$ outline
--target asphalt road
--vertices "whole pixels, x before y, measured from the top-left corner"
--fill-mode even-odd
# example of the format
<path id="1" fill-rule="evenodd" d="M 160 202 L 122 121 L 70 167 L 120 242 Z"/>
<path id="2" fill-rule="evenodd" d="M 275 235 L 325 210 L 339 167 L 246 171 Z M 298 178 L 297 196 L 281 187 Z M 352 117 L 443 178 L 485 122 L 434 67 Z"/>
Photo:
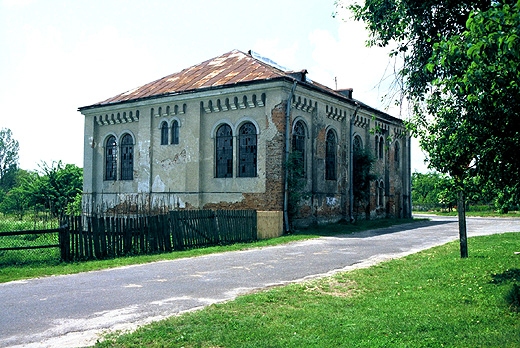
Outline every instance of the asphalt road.
<path id="1" fill-rule="evenodd" d="M 194 310 L 218 302 L 226 301 L 253 290 L 331 274 L 340 271 L 369 266 L 388 259 L 402 256 L 458 239 L 458 224 L 455 218 L 434 217 L 432 221 L 410 224 L 374 231 L 368 231 L 351 235 L 322 238 L 273 247 L 211 255 L 72 275 L 40 278 L 0 284 L 0 347 L 76 347 L 94 344 L 101 334 L 116 330 L 131 330 L 141 325 L 186 311 Z M 467 222 L 469 237 L 473 236 L 505 232 L 520 232 L 520 219 L 469 218 Z M 471 240 L 468 253 L 471 258 Z"/>

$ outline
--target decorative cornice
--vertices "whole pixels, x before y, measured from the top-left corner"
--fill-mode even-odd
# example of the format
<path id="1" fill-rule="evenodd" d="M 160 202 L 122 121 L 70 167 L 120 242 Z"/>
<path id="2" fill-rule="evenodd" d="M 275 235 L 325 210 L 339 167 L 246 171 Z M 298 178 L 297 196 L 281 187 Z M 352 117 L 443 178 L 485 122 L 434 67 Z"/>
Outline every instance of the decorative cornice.
<path id="1" fill-rule="evenodd" d="M 337 107 L 333 107 L 328 105 L 326 105 L 326 115 L 328 118 L 340 121 L 343 121 L 345 118 L 347 114 L 347 111 L 345 110 L 338 109 Z"/>
<path id="2" fill-rule="evenodd" d="M 394 127 L 393 131 L 395 139 L 396 138 L 400 138 L 405 136 L 409 133 L 408 132 L 405 128 L 398 127 Z"/>
<path id="3" fill-rule="evenodd" d="M 224 112 L 234 110 L 250 108 L 261 107 L 265 106 L 266 97 L 265 93 L 262 93 L 259 99 L 256 94 L 239 96 L 229 97 L 213 100 L 209 100 L 201 102 L 201 109 L 206 113 L 213 113 Z"/>
<path id="4" fill-rule="evenodd" d="M 390 129 L 390 124 L 389 124 L 385 122 L 380 121 L 376 121 L 375 124 L 375 129 L 380 133 L 385 133 L 389 131 Z"/>
<path id="5" fill-rule="evenodd" d="M 95 122 L 99 125 L 103 125 L 120 124 L 125 123 L 138 122 L 140 117 L 139 110 L 136 110 L 135 113 L 132 111 L 126 112 L 121 112 L 96 116 L 95 117 Z"/>
<path id="6" fill-rule="evenodd" d="M 292 104 L 291 106 L 299 110 L 306 112 L 312 113 L 316 108 L 316 102 L 313 103 L 312 99 L 303 98 L 303 100 L 301 96 L 296 97 L 296 95 L 294 95 L 292 100 Z"/>
<path id="7" fill-rule="evenodd" d="M 185 114 L 187 109 L 187 105 L 185 104 L 181 104 L 183 105 L 174 105 L 173 107 L 169 106 L 171 105 L 161 106 L 156 109 L 157 112 L 154 112 L 154 116 L 157 117 L 164 117 L 180 115 Z"/>
<path id="8" fill-rule="evenodd" d="M 358 115 L 356 115 L 356 117 L 353 121 L 354 126 L 364 128 L 368 127 L 369 123 L 369 119 L 366 117 Z"/>

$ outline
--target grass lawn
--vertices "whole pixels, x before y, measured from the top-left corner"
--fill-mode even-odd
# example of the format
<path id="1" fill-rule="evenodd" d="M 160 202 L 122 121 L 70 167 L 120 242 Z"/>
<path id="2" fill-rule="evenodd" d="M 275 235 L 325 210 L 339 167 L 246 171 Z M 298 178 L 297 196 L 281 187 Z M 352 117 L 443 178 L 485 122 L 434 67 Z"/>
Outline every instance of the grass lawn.
<path id="1" fill-rule="evenodd" d="M 501 214 L 495 211 L 491 210 L 484 211 L 466 211 L 466 217 L 488 217 L 511 218 L 520 218 L 520 211 L 511 211 L 506 214 Z M 413 214 L 428 214 L 442 216 L 447 216 L 458 217 L 458 211 L 454 210 L 450 212 L 446 211 L 414 211 Z"/>
<path id="2" fill-rule="evenodd" d="M 514 255 L 520 248 L 520 233 L 508 233 L 497 235 L 471 238 L 471 258 L 460 259 L 458 241 L 401 258 L 389 261 L 369 268 L 340 273 L 334 276 L 276 288 L 239 297 L 233 301 L 215 305 L 145 326 L 130 334 L 108 337 L 95 347 L 487 347 L 520 347 L 520 315 L 506 299 L 515 283 L 520 285 L 520 255 Z"/>
<path id="3" fill-rule="evenodd" d="M 270 246 L 307 239 L 342 234 L 349 234 L 365 230 L 389 227 L 394 225 L 424 221 L 424 219 L 383 219 L 381 220 L 359 221 L 354 224 L 332 224 L 324 226 L 318 226 L 298 231 L 293 234 L 267 240 L 262 240 L 250 243 L 245 243 L 196 249 L 185 251 L 151 255 L 133 256 L 111 259 L 69 263 L 59 262 L 59 249 L 42 249 L 26 251 L 18 251 L 0 252 L 0 283 L 5 282 L 37 277 L 56 275 L 70 274 L 144 263 L 205 255 L 213 253 L 241 250 L 250 248 Z M 38 258 L 28 257 L 29 253 L 38 253 Z M 17 264 L 13 260 L 17 258 L 24 261 Z M 0 247 L 3 242 L 0 238 Z M 18 253 L 18 256 L 11 254 Z"/>

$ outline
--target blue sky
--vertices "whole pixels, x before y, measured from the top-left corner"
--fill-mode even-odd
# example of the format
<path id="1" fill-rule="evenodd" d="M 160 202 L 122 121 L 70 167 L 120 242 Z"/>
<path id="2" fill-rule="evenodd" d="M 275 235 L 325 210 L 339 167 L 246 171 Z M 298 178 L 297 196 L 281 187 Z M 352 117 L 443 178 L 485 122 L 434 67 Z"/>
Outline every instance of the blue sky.
<path id="1" fill-rule="evenodd" d="M 349 19 L 345 12 L 334 19 L 332 15 L 336 10 L 333 0 L 221 0 L 217 1 L 181 0 L 0 0 L 0 127 L 10 128 L 20 144 L 20 166 L 24 169 L 37 169 L 41 162 L 51 163 L 58 160 L 83 167 L 83 116 L 77 111 L 78 107 L 89 105 L 237 48 L 245 53 L 251 49 L 289 69 L 308 69 L 310 78 L 333 88 L 346 88 L 354 88 L 354 97 L 374 107 L 384 110 L 389 101 L 381 102 L 381 98 L 386 94 L 388 77 L 392 64 L 385 49 L 365 48 L 366 33 L 362 25 Z M 424 157 L 415 142 L 412 154 L 412 171 L 425 172 Z M 387 109 L 390 114 L 399 117 L 399 110 Z"/>

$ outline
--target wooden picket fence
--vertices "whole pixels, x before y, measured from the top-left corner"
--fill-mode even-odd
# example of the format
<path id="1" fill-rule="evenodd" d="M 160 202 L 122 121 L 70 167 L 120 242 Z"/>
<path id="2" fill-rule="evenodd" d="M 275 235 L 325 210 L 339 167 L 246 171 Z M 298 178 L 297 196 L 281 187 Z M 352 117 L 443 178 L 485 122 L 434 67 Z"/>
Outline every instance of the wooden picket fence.
<path id="1" fill-rule="evenodd" d="M 60 235 L 61 258 L 65 261 L 99 259 L 130 255 L 147 254 L 164 252 L 209 246 L 252 241 L 257 239 L 257 226 L 256 211 L 240 210 L 217 211 L 207 210 L 184 210 L 182 211 L 172 211 L 168 214 L 148 216 L 74 217 L 68 218 Z"/>

